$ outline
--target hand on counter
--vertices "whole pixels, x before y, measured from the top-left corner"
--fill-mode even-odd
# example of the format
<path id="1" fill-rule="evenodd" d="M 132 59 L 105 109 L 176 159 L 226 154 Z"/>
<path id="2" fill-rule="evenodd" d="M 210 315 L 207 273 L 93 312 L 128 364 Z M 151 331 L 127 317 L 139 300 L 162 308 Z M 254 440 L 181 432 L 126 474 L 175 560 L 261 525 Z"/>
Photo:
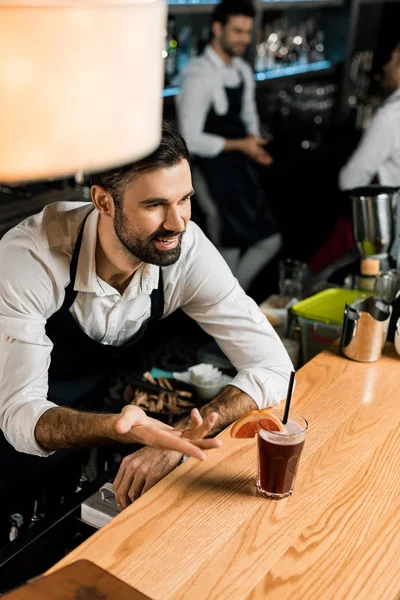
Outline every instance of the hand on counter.
<path id="1" fill-rule="evenodd" d="M 119 434 L 125 435 L 133 431 L 131 427 L 135 427 L 133 435 L 142 435 L 142 439 L 136 439 L 136 441 L 153 447 L 143 448 L 123 459 L 118 473 L 113 483 L 116 500 L 121 507 L 125 508 L 156 484 L 179 464 L 184 453 L 201 460 L 206 457 L 200 448 L 205 449 L 220 447 L 221 443 L 218 439 L 203 439 L 210 431 L 216 423 L 218 416 L 214 411 L 203 420 L 197 409 L 193 409 L 191 413 L 191 427 L 183 431 L 176 430 L 154 419 L 149 418 L 138 407 L 128 406 L 123 409 L 115 428 Z M 144 419 L 139 415 L 135 416 L 129 409 L 137 409 L 145 415 L 145 419 L 142 424 L 134 419 Z M 142 431 L 136 428 L 144 427 Z"/>

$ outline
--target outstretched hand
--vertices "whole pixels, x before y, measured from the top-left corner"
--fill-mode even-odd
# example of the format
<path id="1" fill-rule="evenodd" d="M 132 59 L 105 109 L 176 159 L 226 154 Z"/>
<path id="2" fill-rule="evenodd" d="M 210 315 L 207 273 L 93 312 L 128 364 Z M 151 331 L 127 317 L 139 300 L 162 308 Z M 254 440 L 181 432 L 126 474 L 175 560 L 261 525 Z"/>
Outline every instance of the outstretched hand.
<path id="1" fill-rule="evenodd" d="M 126 406 L 123 410 L 116 426 L 120 437 L 129 434 L 141 437 L 134 440 L 154 447 L 145 447 L 124 458 L 114 482 L 114 491 L 117 502 L 123 509 L 133 502 L 174 469 L 180 462 L 183 453 L 202 460 L 205 456 L 201 449 L 217 448 L 221 446 L 220 440 L 214 439 L 201 439 L 211 431 L 217 420 L 217 413 L 211 413 L 203 420 L 197 408 L 191 411 L 191 427 L 180 432 L 154 419 L 149 418 L 139 409 L 140 413 L 130 410 L 139 408 Z"/>
<path id="2" fill-rule="evenodd" d="M 174 450 L 202 461 L 207 457 L 202 450 L 220 447 L 221 443 L 218 439 L 203 439 L 211 430 L 218 418 L 217 413 L 211 413 L 203 420 L 196 408 L 191 411 L 192 427 L 184 431 L 180 431 L 158 420 L 147 416 L 143 410 L 136 406 L 128 405 L 123 408 L 120 414 L 116 419 L 114 427 L 117 441 L 124 443 L 138 443 L 159 449 L 168 450 Z"/>

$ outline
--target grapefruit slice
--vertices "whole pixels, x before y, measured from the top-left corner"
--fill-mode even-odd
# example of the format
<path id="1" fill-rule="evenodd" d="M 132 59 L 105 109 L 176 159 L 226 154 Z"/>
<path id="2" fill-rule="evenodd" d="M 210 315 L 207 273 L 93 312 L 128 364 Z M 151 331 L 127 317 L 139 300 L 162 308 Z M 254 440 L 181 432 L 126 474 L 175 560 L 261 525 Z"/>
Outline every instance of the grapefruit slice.
<path id="1" fill-rule="evenodd" d="M 254 410 L 244 415 L 234 423 L 229 434 L 233 438 L 254 438 L 261 425 L 266 429 L 272 431 L 284 431 L 284 427 L 281 421 L 274 413 L 267 409 L 262 409 L 258 410 Z"/>

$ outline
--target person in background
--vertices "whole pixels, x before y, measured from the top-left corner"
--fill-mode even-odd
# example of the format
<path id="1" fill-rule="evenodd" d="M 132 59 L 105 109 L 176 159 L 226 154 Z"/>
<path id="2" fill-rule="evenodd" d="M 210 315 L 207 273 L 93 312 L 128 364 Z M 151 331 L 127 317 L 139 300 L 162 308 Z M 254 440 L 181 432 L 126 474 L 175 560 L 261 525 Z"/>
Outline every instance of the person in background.
<path id="1" fill-rule="evenodd" d="M 255 12 L 252 3 L 247 0 L 223 0 L 214 11 L 211 24 L 212 38 L 202 55 L 191 60 L 182 77 L 181 91 L 176 100 L 178 127 L 186 141 L 193 160 L 193 176 L 196 184 L 196 176 L 205 183 L 203 195 L 207 190 L 216 208 L 221 224 L 220 238 L 216 243 L 243 288 L 247 291 L 255 276 L 275 257 L 281 246 L 281 236 L 257 175 L 256 165 L 271 166 L 272 158 L 265 148 L 266 141 L 260 138 L 259 119 L 256 108 L 253 72 L 249 64 L 242 58 L 251 42 Z M 199 205 L 204 204 L 199 197 Z"/>
<path id="2" fill-rule="evenodd" d="M 340 169 L 338 185 L 343 192 L 359 187 L 367 186 L 373 183 L 377 183 L 383 186 L 400 187 L 400 42 L 395 45 L 388 62 L 382 67 L 381 86 L 389 95 L 386 100 L 373 116 L 369 127 L 362 137 L 357 147 L 346 164 Z M 324 243 L 309 263 L 311 273 L 321 279 L 329 277 L 333 271 L 354 261 L 357 257 L 352 229 L 352 217 L 349 210 L 340 216 L 331 235 Z"/>
<path id="3" fill-rule="evenodd" d="M 341 190 L 345 190 L 368 185 L 374 181 L 384 186 L 400 187 L 400 41 L 393 49 L 390 59 L 383 67 L 383 76 L 381 80 L 381 85 L 390 95 L 374 115 L 369 127 L 362 137 L 358 146 L 348 161 L 339 172 L 339 186 Z"/>
<path id="4" fill-rule="evenodd" d="M 202 440 L 203 435 L 214 435 L 248 411 L 278 403 L 285 395 L 292 364 L 281 341 L 254 301 L 246 295 L 211 242 L 190 219 L 193 191 L 187 146 L 178 132 L 164 123 L 160 147 L 149 156 L 135 163 L 93 175 L 90 203 L 62 202 L 52 204 L 7 232 L 0 242 L 0 369 L 1 377 L 0 406 L 0 491 L 9 490 L 19 484 L 25 495 L 36 473 L 57 464 L 58 453 L 116 442 L 127 445 L 137 442 L 148 445 L 124 458 L 114 483 L 117 501 L 124 508 L 177 466 L 185 453 L 204 459 L 201 449 L 219 446 L 218 440 Z M 118 415 L 102 414 L 102 405 L 109 378 L 118 368 L 125 355 L 134 370 L 134 352 L 141 352 L 142 339 L 150 320 L 157 329 L 157 321 L 180 308 L 214 338 L 236 369 L 237 375 L 216 398 L 171 429 L 149 419 L 138 409 L 127 407 Z"/>

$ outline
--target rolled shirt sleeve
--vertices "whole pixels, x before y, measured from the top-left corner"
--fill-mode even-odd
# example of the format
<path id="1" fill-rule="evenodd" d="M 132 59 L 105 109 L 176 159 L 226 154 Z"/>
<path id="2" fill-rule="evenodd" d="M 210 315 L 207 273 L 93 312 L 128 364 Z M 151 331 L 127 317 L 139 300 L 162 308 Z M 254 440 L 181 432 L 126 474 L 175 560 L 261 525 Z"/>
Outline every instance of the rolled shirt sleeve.
<path id="1" fill-rule="evenodd" d="M 260 136 L 260 127 L 259 118 L 256 105 L 255 96 L 255 83 L 251 67 L 242 61 L 242 66 L 241 66 L 245 83 L 244 92 L 242 113 L 241 114 L 242 119 L 246 126 L 248 133 L 258 137 Z"/>
<path id="2" fill-rule="evenodd" d="M 259 408 L 265 408 L 278 403 L 285 398 L 290 375 L 294 367 L 287 352 L 280 339 L 253 299 L 247 296 L 234 277 L 222 257 L 200 230 L 197 235 L 197 240 L 191 250 L 199 256 L 198 260 L 187 263 L 185 298 L 183 309 L 186 314 L 198 322 L 201 327 L 216 340 L 221 349 L 231 362 L 238 372 L 231 383 L 253 398 Z"/>
<path id="3" fill-rule="evenodd" d="M 37 422 L 44 412 L 57 405 L 47 400 L 48 384 L 48 370 L 52 345 L 45 332 L 46 314 L 54 311 L 55 298 L 53 285 L 48 271 L 40 259 L 38 248 L 32 239 L 24 235 L 18 236 L 14 231 L 13 237 L 9 240 L 6 234 L 0 242 L 0 254 L 3 258 L 7 255 L 7 261 L 2 259 L 0 269 L 0 376 L 1 380 L 0 399 L 0 426 L 7 440 L 18 451 L 43 457 L 52 454 L 44 449 L 37 443 L 34 433 Z"/>
<path id="4" fill-rule="evenodd" d="M 208 113 L 213 101 L 213 89 L 212 82 L 207 76 L 207 71 L 195 67 L 188 70 L 182 82 L 181 91 L 176 100 L 177 115 L 179 131 L 185 139 L 190 153 L 202 157 L 214 157 L 221 153 L 225 144 L 226 139 L 220 136 L 204 132 L 205 125 Z"/>

